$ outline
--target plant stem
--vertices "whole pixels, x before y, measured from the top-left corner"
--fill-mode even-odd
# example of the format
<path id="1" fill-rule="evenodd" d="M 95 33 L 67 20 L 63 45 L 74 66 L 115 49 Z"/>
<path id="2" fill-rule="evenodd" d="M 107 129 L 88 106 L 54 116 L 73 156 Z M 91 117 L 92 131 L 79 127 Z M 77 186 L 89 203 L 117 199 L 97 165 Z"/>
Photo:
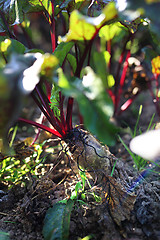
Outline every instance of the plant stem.
<path id="1" fill-rule="evenodd" d="M 118 115 L 120 115 L 120 113 L 126 110 L 127 108 L 128 110 L 128 108 L 139 94 L 140 93 L 138 90 L 138 92 L 126 101 L 121 107 L 119 113 L 118 111 Z"/>
<path id="2" fill-rule="evenodd" d="M 52 10 L 51 22 L 50 26 L 51 30 L 50 28 L 51 39 L 52 47 L 52 52 L 54 52 L 56 47 L 56 43 L 55 30 L 55 26 L 54 11 L 54 2 L 55 1 L 51 0 Z"/>
<path id="3" fill-rule="evenodd" d="M 126 76 L 126 74 L 128 66 L 128 59 L 130 56 L 130 50 L 128 50 L 125 62 L 124 63 L 123 69 L 120 81 L 118 93 L 116 99 L 116 108 L 118 108 L 118 106 L 120 99 L 123 89 L 124 83 Z M 116 112 L 115 113 L 116 115 Z"/>
<path id="4" fill-rule="evenodd" d="M 72 128 L 72 115 L 73 105 L 74 99 L 71 97 L 69 97 L 68 100 L 67 108 L 66 119 L 67 129 L 68 131 L 72 130 L 73 126 Z"/>
<path id="5" fill-rule="evenodd" d="M 61 121 L 64 132 L 66 128 L 66 121 L 65 120 L 63 107 L 64 101 L 64 95 L 63 97 L 61 91 L 59 91 L 59 102 L 60 116 Z"/>
<path id="6" fill-rule="evenodd" d="M 122 64 L 126 51 L 126 48 L 128 41 L 132 39 L 133 38 L 133 34 L 131 33 L 130 32 L 124 44 L 121 55 L 120 56 L 118 65 L 117 72 L 115 78 L 115 85 L 114 92 L 115 98 L 114 111 L 114 115 L 116 115 L 118 108 L 118 102 L 119 104 L 118 99 L 119 101 L 118 97 L 119 99 L 118 95 L 119 81 L 119 77 Z"/>
<path id="7" fill-rule="evenodd" d="M 88 44 L 86 44 L 86 46 L 84 50 L 83 54 L 78 64 L 77 63 L 77 68 L 75 72 L 75 76 L 78 77 L 80 77 L 80 73 L 82 69 L 83 65 L 87 55 L 90 48 L 90 45 L 92 45 L 92 41 L 94 40 L 90 40 Z"/>
<path id="8" fill-rule="evenodd" d="M 115 105 L 115 96 L 112 90 L 110 89 L 106 89 L 107 94 L 108 93 L 112 100 L 114 105 Z"/>
<path id="9" fill-rule="evenodd" d="M 8 63 L 8 61 L 4 53 L 5 52 L 1 52 L 1 54 L 4 59 L 6 64 Z"/>
<path id="10" fill-rule="evenodd" d="M 49 100 L 50 102 L 51 94 L 51 88 L 52 88 L 48 81 L 46 79 L 45 84 L 45 85 L 47 93 L 47 97 Z"/>
<path id="11" fill-rule="evenodd" d="M 102 27 L 102 25 L 100 28 L 96 29 L 94 34 L 90 41 L 89 40 L 88 45 L 86 41 L 86 46 L 83 53 L 82 57 L 77 65 L 77 68 L 75 72 L 75 76 L 80 77 L 80 74 L 85 60 L 89 50 L 89 48 L 90 50 L 93 43 L 93 41 L 97 35 L 97 34 Z"/>
<path id="12" fill-rule="evenodd" d="M 93 40 L 89 46 L 88 55 L 88 61 L 87 65 L 89 66 L 90 65 L 91 51 L 93 42 Z"/>
<path id="13" fill-rule="evenodd" d="M 75 54 L 77 66 L 78 66 L 78 48 L 76 42 L 75 44 Z"/>
<path id="14" fill-rule="evenodd" d="M 39 128 L 44 130 L 48 132 L 53 134 L 54 135 L 59 137 L 62 138 L 62 135 L 57 131 L 46 126 L 42 124 L 37 123 L 33 121 L 27 119 L 19 118 L 18 120 L 26 123 Z"/>
<path id="15" fill-rule="evenodd" d="M 40 134 L 41 130 L 42 129 L 38 128 L 38 131 L 34 139 L 30 145 L 30 146 L 34 145 L 38 138 Z M 42 112 L 41 116 L 42 118 L 41 123 L 42 125 L 45 119 L 45 117 Z"/>
<path id="16" fill-rule="evenodd" d="M 49 100 L 43 91 L 40 84 L 38 84 L 35 89 L 36 93 L 37 91 L 38 96 L 40 99 L 43 105 L 46 110 L 47 114 L 49 115 L 49 119 L 51 119 L 51 123 L 53 126 L 62 136 L 66 134 L 65 133 L 62 128 L 62 125 L 58 118 L 55 117 L 53 112 L 50 107 L 50 103 Z"/>
<path id="17" fill-rule="evenodd" d="M 35 92 L 31 93 L 31 95 L 33 99 L 42 112 L 50 123 L 53 125 L 52 121 L 49 115 L 45 109 L 41 104 L 35 95 L 34 93 Z"/>

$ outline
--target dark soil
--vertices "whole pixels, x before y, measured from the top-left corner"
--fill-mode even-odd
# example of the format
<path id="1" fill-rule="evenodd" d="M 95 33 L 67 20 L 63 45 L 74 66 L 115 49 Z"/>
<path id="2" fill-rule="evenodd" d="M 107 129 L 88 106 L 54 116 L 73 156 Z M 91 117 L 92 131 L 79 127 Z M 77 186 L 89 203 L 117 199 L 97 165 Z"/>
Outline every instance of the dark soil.
<path id="1" fill-rule="evenodd" d="M 114 189 L 114 179 L 104 179 L 106 183 L 94 185 L 93 189 L 98 196 L 103 192 L 107 193 L 109 188 L 105 188 L 107 186 L 107 180 L 110 184 L 111 194 L 115 201 L 115 205 L 111 206 L 110 200 L 107 200 L 107 197 L 103 197 L 101 203 L 96 202 L 94 198 L 89 195 L 87 197 L 87 205 L 80 206 L 78 202 L 74 208 L 71 215 L 69 240 L 75 240 L 80 239 L 86 236 L 93 236 L 89 239 L 104 240 L 119 240 L 123 239 L 132 240 L 156 240 L 160 239 L 160 183 L 159 179 L 158 168 L 147 177 L 135 190 L 136 199 L 132 199 L 129 195 L 117 197 L 116 189 L 120 188 L 119 182 L 130 187 L 139 174 L 133 166 L 133 161 L 121 143 L 117 142 L 116 146 L 110 149 L 118 159 L 115 172 L 117 180 L 116 187 Z M 56 164 L 56 157 L 51 155 L 45 161 L 45 175 L 38 179 L 32 176 L 28 176 L 28 180 L 25 187 L 20 184 L 13 186 L 9 191 L 4 184 L 1 184 L 0 197 L 0 230 L 9 233 L 11 240 L 40 240 L 44 239 L 42 233 L 44 218 L 47 210 L 51 207 L 58 201 L 69 197 L 77 182 L 80 178 L 75 167 L 75 163 L 71 163 L 72 170 L 68 161 L 63 152 L 59 165 L 51 171 L 47 169 L 52 163 Z M 147 129 L 150 120 L 155 110 L 150 98 L 146 98 L 143 108 L 143 112 L 140 121 L 140 126 L 143 132 Z M 126 125 L 134 127 L 137 118 L 133 114 L 133 108 L 121 116 L 117 121 L 119 125 L 126 127 Z M 123 141 L 128 144 L 131 138 L 129 132 L 125 130 L 122 134 Z M 154 122 L 158 122 L 158 118 L 155 115 Z M 89 176 L 91 184 L 95 184 Z M 117 221 L 117 212 L 120 218 Z M 135 106 L 139 105 L 138 99 Z M 138 107 L 134 107 L 138 112 Z M 146 95 L 143 96 L 145 100 Z"/>

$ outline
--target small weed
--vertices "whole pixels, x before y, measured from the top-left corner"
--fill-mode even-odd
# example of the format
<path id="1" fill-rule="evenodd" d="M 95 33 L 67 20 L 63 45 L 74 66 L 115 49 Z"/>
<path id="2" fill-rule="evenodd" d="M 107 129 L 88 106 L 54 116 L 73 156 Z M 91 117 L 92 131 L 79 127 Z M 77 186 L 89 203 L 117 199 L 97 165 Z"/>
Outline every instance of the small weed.
<path id="1" fill-rule="evenodd" d="M 101 202 L 101 197 L 100 197 L 91 190 L 92 188 L 92 187 L 87 177 L 86 178 L 86 174 L 85 171 L 79 171 L 80 177 L 81 177 L 81 181 L 78 182 L 75 187 L 75 190 L 72 192 L 71 197 L 72 200 L 76 200 L 80 202 L 82 204 L 87 204 L 83 201 L 87 198 L 86 197 L 87 194 L 93 196 L 94 200 L 97 202 Z M 89 187 L 89 188 L 91 191 L 85 189 L 85 184 L 87 183 Z"/>
<path id="2" fill-rule="evenodd" d="M 158 7 L 154 8 L 152 1 L 142 1 L 140 14 L 138 13 L 139 7 L 139 1 L 129 1 L 126 11 L 120 11 L 114 1 L 77 1 L 69 0 L 65 1 L 41 0 L 19 1 L 18 5 L 16 1 L 6 1 L 2 0 L 0 6 L 0 110 L 0 144 L 5 151 L 8 147 L 7 136 L 8 128 L 18 121 L 28 124 L 48 132 L 62 141 L 72 140 L 68 137 L 72 134 L 74 139 L 78 140 L 74 134 L 73 114 L 74 106 L 78 106 L 78 120 L 76 124 L 82 124 L 102 142 L 110 146 L 115 145 L 115 136 L 118 130 L 115 125 L 111 123 L 110 119 L 117 116 L 128 109 L 139 94 L 148 89 L 160 117 L 159 98 L 159 55 L 159 27 L 160 23 Z M 91 194 L 97 202 L 102 200 L 94 193 L 84 171 L 80 172 L 81 180 L 76 185 L 71 197 L 66 203 L 58 203 L 49 213 L 44 232 L 44 236 L 55 234 L 54 239 L 67 239 L 69 235 L 69 224 L 71 211 L 75 201 L 84 202 L 86 195 Z M 34 145 L 33 152 L 27 152 L 29 149 L 22 145 L 18 154 L 4 157 L 0 163 L 0 180 L 11 185 L 23 180 L 29 174 L 36 174 L 36 169 L 46 159 L 41 157 L 42 145 Z M 108 161 L 106 172 L 109 168 L 109 161 L 105 156 L 105 151 L 102 147 L 98 152 L 96 146 L 102 145 L 88 134 L 89 142 L 81 141 L 82 147 L 81 156 L 84 152 L 89 155 L 88 166 L 92 166 L 94 155 L 98 168 L 103 169 L 103 163 Z M 45 121 L 38 123 L 30 119 L 21 118 L 21 111 L 25 101 L 25 97 L 30 95 L 50 125 L 45 125 Z M 32 14 L 38 13 L 36 18 L 41 26 L 42 13 L 48 25 L 50 34 L 50 54 L 45 52 L 45 50 L 38 41 L 37 29 L 32 27 Z M 133 55 L 138 59 L 144 54 L 143 63 L 138 61 L 138 67 L 145 68 L 141 73 L 134 67 L 132 80 L 128 81 L 131 71 L 129 61 Z M 147 166 L 147 161 L 133 154 L 119 136 L 120 140 L 131 155 L 138 170 Z M 138 125 L 142 108 L 140 108 L 133 135 L 134 138 L 139 130 Z M 17 131 L 15 126 L 10 143 L 11 148 Z M 150 37 L 144 42 L 145 32 Z M 114 173 L 115 164 L 110 175 Z M 89 190 L 85 188 L 87 182 Z M 56 230 L 60 230 L 57 237 Z M 152 119 L 148 128 L 151 128 Z M 93 158 L 90 152 L 94 153 Z M 43 35 L 38 31 L 41 37 Z"/>
<path id="3" fill-rule="evenodd" d="M 10 156 L 4 156 L 3 160 L 0 163 L 0 181 L 6 183 L 10 186 L 19 182 L 20 181 L 24 183 L 25 185 L 25 181 L 28 177 L 28 174 L 32 174 L 37 177 L 37 168 L 44 164 L 43 163 L 45 159 L 45 157 L 41 158 L 42 148 L 44 143 L 40 144 L 36 144 L 31 148 L 27 146 L 24 142 L 19 142 L 14 144 L 14 140 L 16 135 L 17 130 L 17 126 L 14 128 L 10 129 L 10 132 L 14 131 L 13 132 L 10 143 L 10 148 L 11 146 L 14 150 L 14 155 Z"/>
<path id="4" fill-rule="evenodd" d="M 134 162 L 134 165 L 137 169 L 139 171 L 143 169 L 148 165 L 148 161 L 137 155 L 133 153 L 125 143 L 121 137 L 119 135 L 118 137 L 119 139 L 125 148 L 132 158 Z M 138 128 L 139 121 L 142 113 L 142 107 L 143 109 L 142 105 L 140 105 L 137 119 L 133 132 L 130 128 L 132 138 L 133 138 L 138 134 L 142 134 L 141 130 L 142 129 Z M 154 128 L 154 125 L 152 126 L 153 121 L 155 114 L 153 114 L 148 126 L 147 131 L 149 131 L 149 130 Z"/>

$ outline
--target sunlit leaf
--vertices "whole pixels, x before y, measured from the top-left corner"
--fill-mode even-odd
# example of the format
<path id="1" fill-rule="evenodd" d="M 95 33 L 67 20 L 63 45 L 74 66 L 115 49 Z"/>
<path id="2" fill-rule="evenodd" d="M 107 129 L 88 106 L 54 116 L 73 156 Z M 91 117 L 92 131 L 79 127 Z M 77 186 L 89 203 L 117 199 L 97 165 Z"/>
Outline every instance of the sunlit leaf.
<path id="1" fill-rule="evenodd" d="M 57 66 L 59 62 L 59 60 L 54 55 L 46 53 L 46 54 L 43 55 L 43 62 L 42 64 L 40 74 L 41 72 L 41 76 L 45 76 L 45 78 L 48 78 L 48 81 L 51 77 L 52 79 L 53 73 L 53 72 Z"/>
<path id="2" fill-rule="evenodd" d="M 100 29 L 104 23 L 109 22 L 109 21 L 114 19 L 117 15 L 117 11 L 113 2 L 111 2 L 104 8 L 101 14 L 97 17 L 90 17 L 82 15 L 81 13 L 76 10 L 75 10 L 71 13 L 70 20 L 69 31 L 63 38 L 59 37 L 59 42 L 63 42 L 61 41 L 68 42 L 74 40 L 78 40 L 80 41 L 85 40 L 89 40 L 93 39 Z"/>
<path id="3" fill-rule="evenodd" d="M 23 10 L 25 13 L 30 12 L 36 12 L 43 11 L 45 9 L 45 5 L 47 8 L 47 6 L 50 2 L 50 0 L 40 0 L 42 1 L 36 0 L 26 0 L 28 1 L 22 0 L 21 3 L 23 7 Z"/>
<path id="4" fill-rule="evenodd" d="M 122 28 L 124 28 L 122 24 L 118 22 L 119 23 L 115 23 L 108 25 L 106 25 L 101 28 L 99 32 L 99 36 L 105 38 L 106 41 L 108 41 L 112 39 L 122 31 Z"/>
<path id="5" fill-rule="evenodd" d="M 64 88 L 65 90 L 69 91 L 71 87 L 70 88 L 70 84 L 67 78 L 64 74 L 62 70 L 63 69 L 58 69 L 58 76 L 59 74 L 58 84 L 60 88 Z"/>
<path id="6" fill-rule="evenodd" d="M 102 14 L 104 14 L 105 15 L 104 22 L 107 22 L 113 19 L 117 16 L 117 8 L 116 10 L 115 3 L 114 2 L 110 2 L 110 4 L 109 2 L 103 10 L 102 9 Z"/>
<path id="7" fill-rule="evenodd" d="M 59 41 L 63 41 L 66 42 L 74 40 L 89 40 L 93 37 L 96 32 L 96 26 L 91 24 L 85 20 L 88 20 L 88 17 L 84 16 L 81 14 L 76 10 L 71 13 L 70 22 L 70 26 L 68 34 L 63 38 L 61 39 L 59 36 Z M 90 20 L 92 20 L 91 18 Z"/>
<path id="8" fill-rule="evenodd" d="M 48 13 L 49 13 L 51 17 L 52 13 L 52 7 L 51 0 L 41 0 L 40 2 L 39 0 L 39 4 L 41 1 L 41 4 L 45 9 L 47 12 Z M 33 2 L 34 5 L 34 1 L 36 0 L 29 0 L 31 4 Z"/>
<path id="9" fill-rule="evenodd" d="M 48 20 L 50 21 L 49 15 L 50 16 L 52 16 L 52 5 L 51 0 L 28 0 L 26 1 L 26 4 L 25 4 L 23 9 L 25 13 L 30 12 L 34 12 L 45 11 L 48 15 Z M 28 1 L 28 5 L 27 2 L 27 1 Z"/>
<path id="10" fill-rule="evenodd" d="M 160 73 L 160 56 L 155 57 L 157 58 L 153 58 L 151 64 L 152 62 L 152 73 L 155 74 L 159 75 Z"/>
<path id="11" fill-rule="evenodd" d="M 107 78 L 108 82 L 107 80 L 108 86 L 108 88 L 110 88 L 114 86 L 115 82 L 113 75 L 109 74 Z"/>
<path id="12" fill-rule="evenodd" d="M 0 37 L 0 49 L 2 53 L 3 51 L 3 55 L 7 61 L 8 62 L 10 61 L 12 53 L 13 54 L 24 54 L 25 50 L 26 52 L 26 47 L 21 43 L 18 41 L 13 39 L 9 39 L 4 37 Z"/>
<path id="13" fill-rule="evenodd" d="M 0 48 L 1 52 L 6 52 L 11 43 L 11 40 L 10 39 L 6 39 L 0 43 Z"/>

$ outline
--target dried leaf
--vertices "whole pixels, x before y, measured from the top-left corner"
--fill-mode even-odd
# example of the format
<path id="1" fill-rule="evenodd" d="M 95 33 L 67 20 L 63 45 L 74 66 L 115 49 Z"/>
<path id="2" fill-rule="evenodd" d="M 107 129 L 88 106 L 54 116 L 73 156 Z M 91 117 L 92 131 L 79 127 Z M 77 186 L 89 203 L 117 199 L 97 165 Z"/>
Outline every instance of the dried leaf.
<path id="1" fill-rule="evenodd" d="M 130 214 L 134 207 L 134 204 L 136 200 L 136 195 L 134 194 L 128 193 L 121 184 L 112 177 L 108 176 L 106 177 L 105 178 L 105 182 L 106 186 L 105 187 L 105 198 L 107 201 L 109 206 L 109 210 L 111 215 L 118 226 L 121 226 L 121 222 L 127 219 L 128 221 L 130 218 Z"/>

